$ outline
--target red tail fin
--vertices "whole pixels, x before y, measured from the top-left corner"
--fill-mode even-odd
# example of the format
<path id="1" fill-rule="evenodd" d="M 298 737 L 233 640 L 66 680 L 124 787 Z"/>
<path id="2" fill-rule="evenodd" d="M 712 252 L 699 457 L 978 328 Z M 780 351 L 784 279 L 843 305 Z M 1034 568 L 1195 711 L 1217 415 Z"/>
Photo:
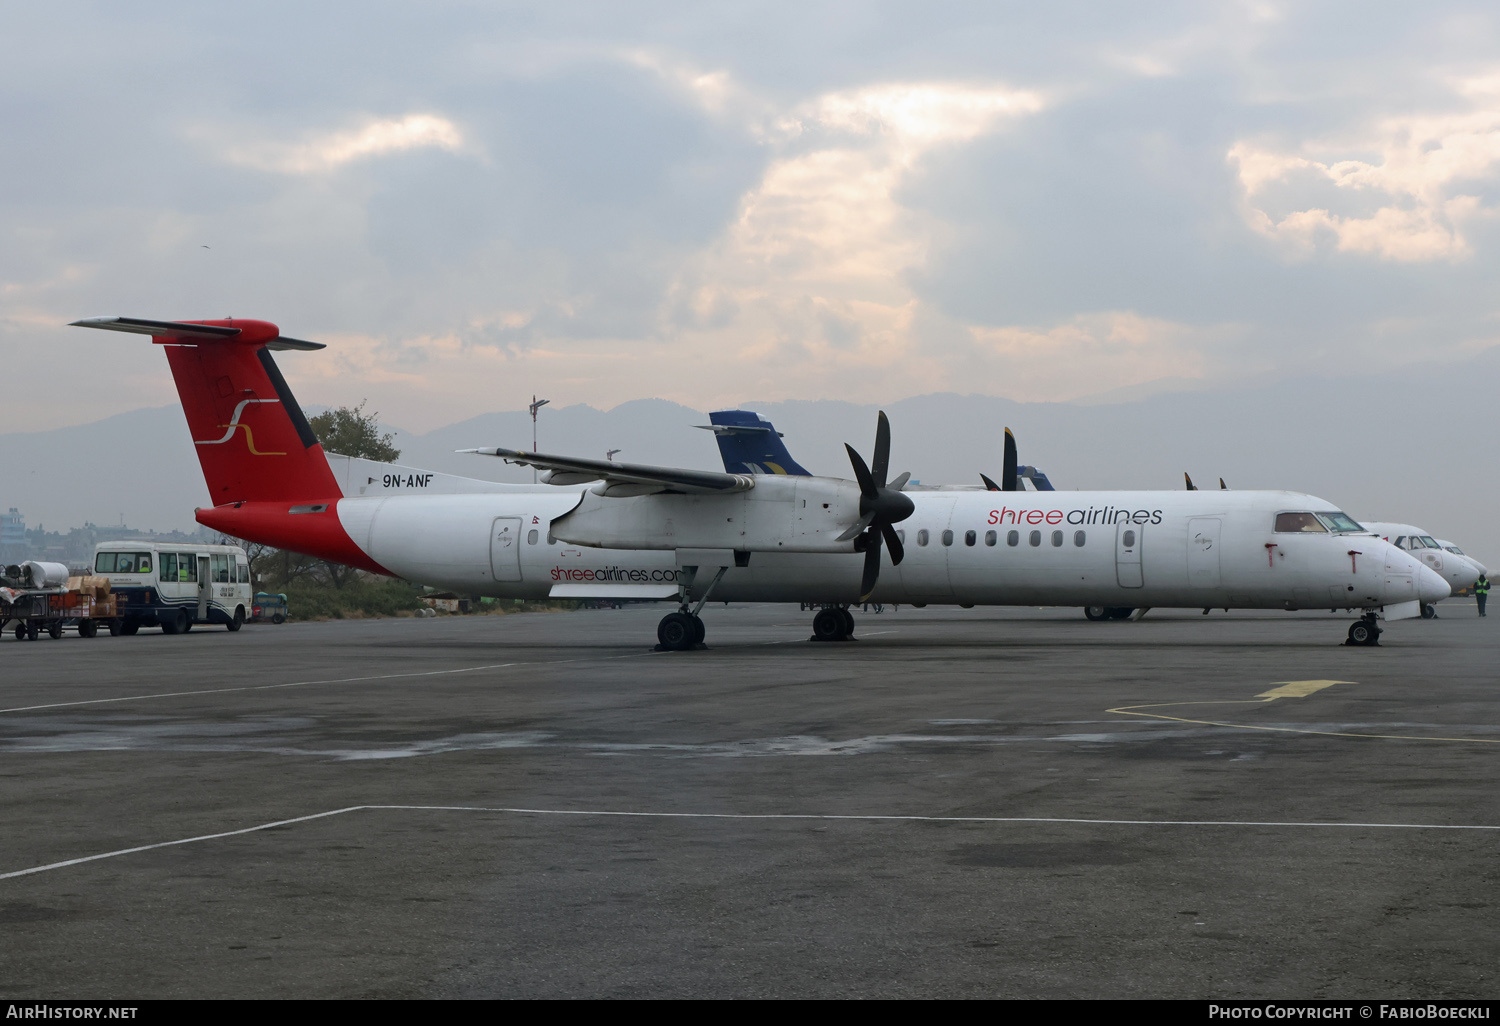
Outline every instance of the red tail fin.
<path id="1" fill-rule="evenodd" d="M 263 321 L 230 319 L 213 321 L 161 322 L 122 318 L 74 322 L 79 325 L 154 335 L 156 343 L 164 346 L 214 506 L 243 501 L 313 501 L 337 498 L 342 494 L 319 443 L 275 363 L 269 349 L 315 349 L 323 346 L 282 337 L 276 325 Z"/>

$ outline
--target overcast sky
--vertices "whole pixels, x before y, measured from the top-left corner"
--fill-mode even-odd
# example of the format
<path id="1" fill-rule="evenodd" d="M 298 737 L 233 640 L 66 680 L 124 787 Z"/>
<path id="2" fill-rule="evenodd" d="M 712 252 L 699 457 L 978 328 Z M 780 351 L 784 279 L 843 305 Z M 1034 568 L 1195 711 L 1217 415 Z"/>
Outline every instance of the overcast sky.
<path id="1" fill-rule="evenodd" d="M 83 316 L 260 317 L 331 348 L 280 360 L 305 403 L 370 401 L 386 421 L 419 431 L 542 396 L 606 408 L 637 397 L 668 397 L 698 409 L 791 397 L 883 402 L 936 390 L 1061 401 L 1169 377 L 1209 384 L 1457 360 L 1496 344 L 1500 245 L 1500 52 L 1495 4 L 737 3 L 18 3 L 0 1 L 0 354 L 4 360 L 0 432 L 79 422 L 174 399 L 163 358 L 142 339 L 60 327 Z"/>

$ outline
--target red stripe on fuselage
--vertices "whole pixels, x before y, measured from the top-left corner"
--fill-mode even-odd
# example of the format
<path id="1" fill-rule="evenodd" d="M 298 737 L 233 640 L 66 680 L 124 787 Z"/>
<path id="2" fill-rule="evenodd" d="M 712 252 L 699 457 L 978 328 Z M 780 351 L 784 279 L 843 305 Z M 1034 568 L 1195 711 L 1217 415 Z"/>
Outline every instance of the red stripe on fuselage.
<path id="1" fill-rule="evenodd" d="M 247 502 L 197 510 L 194 515 L 199 523 L 233 537 L 328 560 L 382 575 L 396 576 L 368 556 L 345 531 L 336 511 L 337 500 L 326 500 L 326 509 L 320 512 L 290 513 L 291 504 L 284 502 Z"/>

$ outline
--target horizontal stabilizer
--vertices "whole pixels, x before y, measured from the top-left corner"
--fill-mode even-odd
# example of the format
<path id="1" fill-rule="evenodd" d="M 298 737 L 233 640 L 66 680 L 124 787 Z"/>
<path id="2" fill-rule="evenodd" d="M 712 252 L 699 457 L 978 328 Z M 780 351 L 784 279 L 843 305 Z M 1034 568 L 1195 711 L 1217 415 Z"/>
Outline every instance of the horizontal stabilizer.
<path id="1" fill-rule="evenodd" d="M 668 491 L 695 494 L 713 494 L 748 490 L 754 486 L 752 477 L 744 475 L 660 467 L 549 455 L 495 447 L 458 450 L 462 452 L 500 457 L 511 463 L 555 472 L 574 484 L 588 476 L 606 483 L 605 495 L 616 489 L 622 493 L 643 494 L 649 491 Z"/>
<path id="2" fill-rule="evenodd" d="M 163 337 L 197 340 L 221 340 L 239 336 L 243 329 L 213 324 L 198 324 L 190 322 L 176 322 L 124 317 L 101 317 L 70 322 L 70 326 L 76 326 Z M 267 349 L 278 350 L 314 351 L 326 348 L 325 344 L 294 339 L 279 335 L 265 343 Z"/>

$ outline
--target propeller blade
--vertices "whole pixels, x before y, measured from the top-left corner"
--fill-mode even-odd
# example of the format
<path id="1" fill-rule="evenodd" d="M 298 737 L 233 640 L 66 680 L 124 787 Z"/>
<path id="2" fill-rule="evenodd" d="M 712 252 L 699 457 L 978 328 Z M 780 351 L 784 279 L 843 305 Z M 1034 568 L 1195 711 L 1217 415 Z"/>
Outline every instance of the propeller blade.
<path id="1" fill-rule="evenodd" d="M 870 527 L 875 517 L 874 510 L 868 513 L 859 521 L 837 537 L 837 541 L 842 542 L 849 541 L 861 534 Z"/>
<path id="2" fill-rule="evenodd" d="M 891 490 L 898 491 L 902 491 L 911 476 L 911 472 L 903 472 L 888 485 Z"/>
<path id="3" fill-rule="evenodd" d="M 881 533 L 890 552 L 890 559 L 893 565 L 899 565 L 904 557 L 904 548 L 899 535 L 894 527 L 889 524 L 881 524 Z"/>
<path id="4" fill-rule="evenodd" d="M 1222 490 L 1228 490 L 1223 478 L 1218 479 Z"/>
<path id="5" fill-rule="evenodd" d="M 1018 491 L 1018 480 L 1017 475 L 1018 459 L 1015 439 L 1008 426 L 1004 433 L 1004 458 L 1001 482 L 1003 491 Z"/>
<path id="6" fill-rule="evenodd" d="M 985 474 L 981 473 L 980 476 L 986 486 L 987 490 L 997 492 L 1002 490 L 1001 487 Z"/>
<path id="7" fill-rule="evenodd" d="M 1190 491 L 1194 491 L 1198 490 L 1191 479 L 1187 472 L 1184 472 L 1184 476 L 1186 485 L 1186 490 Z"/>
<path id="8" fill-rule="evenodd" d="M 876 499 L 878 492 L 878 488 L 865 461 L 854 448 L 846 443 L 846 448 L 855 474 L 855 478 L 861 489 L 863 496 L 867 499 Z"/>
<path id="9" fill-rule="evenodd" d="M 877 533 L 875 540 L 866 550 L 859 601 L 865 602 L 873 591 L 878 579 L 880 567 L 880 537 Z"/>
<path id="10" fill-rule="evenodd" d="M 890 432 L 889 420 L 881 410 L 878 414 L 876 439 L 871 468 L 872 475 L 878 487 L 885 487 L 889 466 Z"/>

